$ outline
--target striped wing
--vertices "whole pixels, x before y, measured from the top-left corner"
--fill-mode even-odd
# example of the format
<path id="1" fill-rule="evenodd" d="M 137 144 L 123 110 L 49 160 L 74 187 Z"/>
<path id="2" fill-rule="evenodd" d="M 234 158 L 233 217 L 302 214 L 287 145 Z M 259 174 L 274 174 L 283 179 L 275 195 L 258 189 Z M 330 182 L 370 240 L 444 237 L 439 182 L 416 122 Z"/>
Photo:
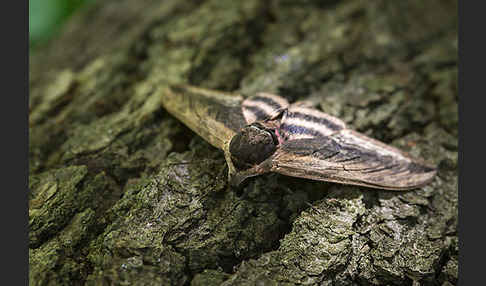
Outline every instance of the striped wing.
<path id="1" fill-rule="evenodd" d="M 258 121 L 264 121 L 268 119 L 272 119 L 276 117 L 281 114 L 284 110 L 288 108 L 289 104 L 287 100 L 282 97 L 275 95 L 267 93 L 259 93 L 256 95 L 248 98 L 243 101 L 242 106 L 242 110 L 247 123 L 248 124 Z"/>
<path id="2" fill-rule="evenodd" d="M 287 141 L 290 140 L 309 138 L 325 137 L 340 131 L 346 128 L 346 126 L 344 122 L 334 117 L 314 109 L 292 105 L 288 109 L 283 115 L 280 127 L 283 139 Z"/>
<path id="3" fill-rule="evenodd" d="M 394 190 L 403 190 L 417 188 L 431 181 L 436 172 L 434 169 L 402 152 L 397 149 L 352 130 L 346 128 L 345 124 L 338 119 L 313 109 L 297 107 L 291 107 L 282 119 L 281 131 L 284 135 L 284 141 L 272 158 L 273 164 L 271 171 L 290 176 L 371 187 Z"/>

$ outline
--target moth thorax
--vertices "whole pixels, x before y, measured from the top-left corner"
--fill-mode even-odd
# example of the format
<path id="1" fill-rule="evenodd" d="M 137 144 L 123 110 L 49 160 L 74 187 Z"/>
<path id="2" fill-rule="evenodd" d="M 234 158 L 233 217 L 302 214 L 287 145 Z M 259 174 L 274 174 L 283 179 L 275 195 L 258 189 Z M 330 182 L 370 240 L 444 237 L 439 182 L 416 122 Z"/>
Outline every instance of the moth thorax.
<path id="1" fill-rule="evenodd" d="M 245 127 L 231 139 L 229 150 L 234 166 L 241 170 L 249 168 L 262 162 L 271 156 L 276 151 L 278 140 L 275 134 L 272 130 L 268 129 L 257 123 Z"/>

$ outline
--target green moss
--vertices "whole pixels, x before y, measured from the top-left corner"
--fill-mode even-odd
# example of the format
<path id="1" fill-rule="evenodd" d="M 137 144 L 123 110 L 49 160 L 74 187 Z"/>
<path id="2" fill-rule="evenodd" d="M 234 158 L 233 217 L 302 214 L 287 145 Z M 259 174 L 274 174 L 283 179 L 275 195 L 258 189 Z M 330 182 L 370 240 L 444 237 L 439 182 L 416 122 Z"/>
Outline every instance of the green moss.
<path id="1" fill-rule="evenodd" d="M 29 203 L 29 245 L 32 247 L 37 247 L 50 236 L 54 234 L 65 226 L 76 212 L 84 208 L 86 202 L 84 198 L 93 194 L 88 190 L 83 190 L 79 185 L 88 172 L 86 166 L 73 166 L 60 169 L 54 169 L 38 175 L 33 176 L 30 180 L 31 197 Z"/>
<path id="2" fill-rule="evenodd" d="M 191 282 L 191 286 L 204 286 L 206 285 L 211 286 L 222 285 L 220 284 L 229 277 L 229 275 L 223 272 L 215 270 L 204 270 L 204 271 L 195 275 Z"/>
<path id="3" fill-rule="evenodd" d="M 38 248 L 29 250 L 29 281 L 30 285 L 69 285 L 73 279 L 81 279 L 82 273 L 85 264 L 78 251 L 78 247 L 91 235 L 92 228 L 95 223 L 95 217 L 93 209 L 86 209 L 85 211 L 77 213 L 63 230 L 59 232 L 58 237 L 47 242 Z"/>

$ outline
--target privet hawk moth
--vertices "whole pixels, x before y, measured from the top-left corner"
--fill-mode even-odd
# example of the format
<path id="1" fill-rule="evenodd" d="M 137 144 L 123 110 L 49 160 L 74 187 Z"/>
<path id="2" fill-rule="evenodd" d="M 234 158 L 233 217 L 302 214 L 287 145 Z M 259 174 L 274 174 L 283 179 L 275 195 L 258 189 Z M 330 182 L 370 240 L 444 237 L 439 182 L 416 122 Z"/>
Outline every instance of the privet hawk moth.
<path id="1" fill-rule="evenodd" d="M 344 122 L 339 119 L 299 103 L 291 104 L 282 97 L 267 93 L 259 93 L 248 98 L 238 95 L 209 90 L 196 87 L 179 85 L 168 87 L 163 93 L 163 105 L 166 110 L 215 147 L 223 150 L 228 167 L 228 179 L 231 186 L 237 186 L 247 178 L 270 172 L 275 172 L 289 176 L 390 190 L 405 190 L 420 187 L 430 182 L 436 174 L 436 169 L 395 148 L 348 128 Z"/>

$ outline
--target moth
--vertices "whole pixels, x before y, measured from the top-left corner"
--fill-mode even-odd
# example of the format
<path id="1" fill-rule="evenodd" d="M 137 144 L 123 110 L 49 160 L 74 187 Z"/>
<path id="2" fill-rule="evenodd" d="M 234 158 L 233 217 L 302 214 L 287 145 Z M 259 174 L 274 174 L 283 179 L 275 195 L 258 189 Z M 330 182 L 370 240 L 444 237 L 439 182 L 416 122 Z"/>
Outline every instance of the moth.
<path id="1" fill-rule="evenodd" d="M 274 172 L 289 176 L 390 190 L 405 190 L 420 187 L 430 182 L 436 174 L 436 169 L 393 147 L 346 127 L 345 123 L 337 118 L 300 103 L 291 104 L 282 97 L 267 93 L 259 93 L 247 98 L 237 95 L 190 86 L 179 85 L 167 87 L 164 91 L 162 98 L 164 108 L 171 114 L 216 148 L 223 150 L 228 167 L 228 179 L 231 186 L 238 186 L 247 178 L 270 172 Z"/>

